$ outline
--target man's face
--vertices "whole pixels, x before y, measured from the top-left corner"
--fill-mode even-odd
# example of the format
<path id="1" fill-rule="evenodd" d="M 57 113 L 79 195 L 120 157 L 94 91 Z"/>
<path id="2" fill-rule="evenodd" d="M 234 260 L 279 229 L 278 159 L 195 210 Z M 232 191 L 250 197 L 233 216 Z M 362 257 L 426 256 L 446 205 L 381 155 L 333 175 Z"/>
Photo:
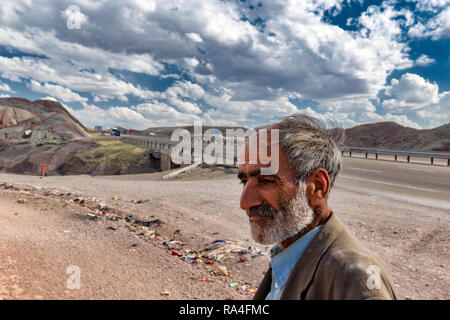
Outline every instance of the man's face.
<path id="1" fill-rule="evenodd" d="M 264 165 L 260 165 L 259 158 L 256 164 L 249 164 L 249 149 L 246 145 L 245 152 L 245 162 L 239 166 L 239 170 L 238 177 L 243 185 L 243 190 L 240 203 L 241 208 L 247 212 L 250 222 L 252 236 L 255 241 L 264 244 L 271 244 L 282 241 L 298 233 L 312 221 L 313 213 L 307 202 L 304 184 L 296 185 L 295 180 L 295 169 L 289 165 L 287 155 L 278 144 L 271 147 L 279 147 L 278 172 L 273 175 L 261 175 L 261 167 L 270 167 L 270 164 Z M 271 146 L 269 144 L 268 149 L 270 150 Z"/>

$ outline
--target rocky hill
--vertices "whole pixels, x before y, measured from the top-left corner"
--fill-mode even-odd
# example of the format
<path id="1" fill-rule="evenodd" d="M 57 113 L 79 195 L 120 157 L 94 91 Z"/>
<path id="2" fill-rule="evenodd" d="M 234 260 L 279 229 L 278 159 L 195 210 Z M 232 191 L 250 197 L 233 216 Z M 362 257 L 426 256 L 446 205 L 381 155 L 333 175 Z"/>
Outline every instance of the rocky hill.
<path id="1" fill-rule="evenodd" d="M 0 172 L 5 172 L 36 175 L 41 173 L 41 163 L 46 163 L 46 175 L 86 174 L 97 175 L 108 175 L 130 173 L 153 172 L 159 168 L 157 163 L 151 163 L 152 159 L 146 150 L 125 143 L 119 140 L 111 140 L 93 139 L 87 132 L 86 128 L 59 103 L 54 101 L 46 100 L 29 101 L 21 98 L 0 98 Z"/>
<path id="2" fill-rule="evenodd" d="M 450 152 L 450 123 L 445 124 L 437 128 L 421 130 L 402 126 L 394 122 L 381 122 L 361 125 L 345 130 L 345 145 L 351 147 L 357 147 L 380 148 L 404 150 L 431 151 L 443 151 Z"/>
<path id="3" fill-rule="evenodd" d="M 87 129 L 59 103 L 54 101 L 46 100 L 38 100 L 33 102 L 20 98 L 0 98 L 0 138 L 10 143 L 25 143 L 30 141 L 34 142 L 51 141 L 66 141 L 88 137 Z"/>

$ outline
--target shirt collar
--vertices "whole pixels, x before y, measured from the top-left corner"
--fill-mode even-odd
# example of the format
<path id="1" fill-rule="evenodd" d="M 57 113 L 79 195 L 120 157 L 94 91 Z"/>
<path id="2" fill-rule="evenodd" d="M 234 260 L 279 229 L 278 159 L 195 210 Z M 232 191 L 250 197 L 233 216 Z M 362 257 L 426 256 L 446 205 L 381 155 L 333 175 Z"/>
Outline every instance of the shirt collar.
<path id="1" fill-rule="evenodd" d="M 294 266 L 300 258 L 307 247 L 311 241 L 321 229 L 322 225 L 311 230 L 293 243 L 283 251 L 279 244 L 277 244 L 270 249 L 271 259 L 270 264 L 272 268 L 272 273 L 275 281 L 277 282 L 278 286 L 283 287 L 287 280 Z"/>

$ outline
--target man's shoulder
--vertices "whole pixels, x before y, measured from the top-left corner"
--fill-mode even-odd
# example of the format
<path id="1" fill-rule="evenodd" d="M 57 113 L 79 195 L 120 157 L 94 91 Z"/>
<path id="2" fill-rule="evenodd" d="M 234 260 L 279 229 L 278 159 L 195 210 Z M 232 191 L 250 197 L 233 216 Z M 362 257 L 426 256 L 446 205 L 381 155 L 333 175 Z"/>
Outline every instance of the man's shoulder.
<path id="1" fill-rule="evenodd" d="M 395 298 L 387 271 L 385 265 L 368 249 L 359 242 L 348 230 L 344 229 L 323 254 L 318 265 L 315 277 L 313 283 L 320 286 L 329 291 L 331 298 L 340 299 L 386 299 Z"/>

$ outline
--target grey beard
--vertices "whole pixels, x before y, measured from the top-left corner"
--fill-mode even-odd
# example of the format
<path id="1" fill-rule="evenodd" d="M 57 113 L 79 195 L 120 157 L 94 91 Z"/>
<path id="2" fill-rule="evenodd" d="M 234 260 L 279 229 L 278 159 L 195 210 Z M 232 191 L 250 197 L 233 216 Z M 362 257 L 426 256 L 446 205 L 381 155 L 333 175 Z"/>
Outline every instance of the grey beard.
<path id="1" fill-rule="evenodd" d="M 268 205 L 264 205 L 248 210 L 247 214 L 249 215 L 268 216 L 274 219 L 270 221 L 250 221 L 251 233 L 254 240 L 259 243 L 268 245 L 283 241 L 297 234 L 309 225 L 313 221 L 314 213 L 310 207 L 306 198 L 305 185 L 303 184 L 299 184 L 299 188 L 295 197 L 287 205 L 283 206 L 278 210 Z"/>

